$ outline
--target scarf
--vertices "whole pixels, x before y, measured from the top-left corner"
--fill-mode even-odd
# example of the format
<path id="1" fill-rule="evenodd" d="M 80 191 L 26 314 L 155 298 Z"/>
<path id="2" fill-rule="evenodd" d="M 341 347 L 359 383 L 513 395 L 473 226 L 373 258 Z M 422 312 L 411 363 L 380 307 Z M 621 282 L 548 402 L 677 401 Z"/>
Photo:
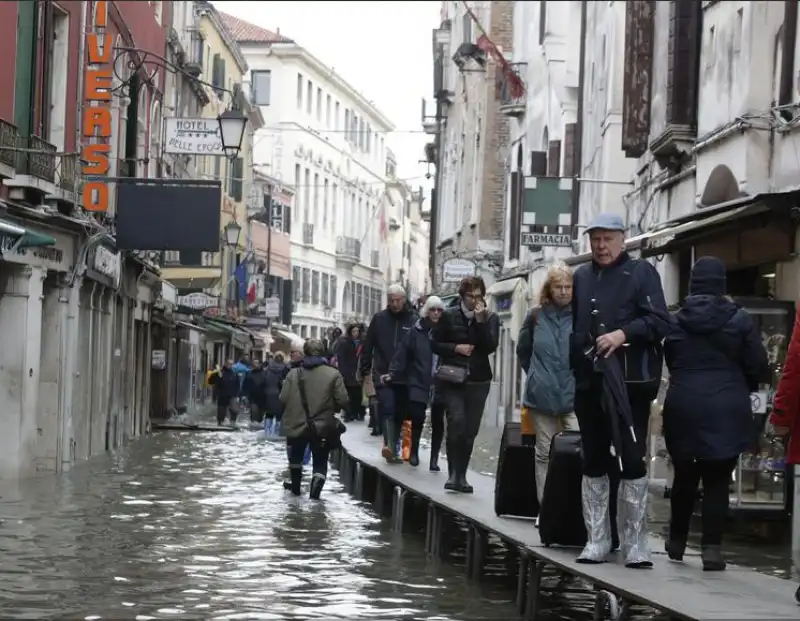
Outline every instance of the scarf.
<path id="1" fill-rule="evenodd" d="M 474 311 L 471 311 L 467 309 L 463 302 L 460 303 L 461 311 L 468 320 L 471 323 L 474 319 Z"/>

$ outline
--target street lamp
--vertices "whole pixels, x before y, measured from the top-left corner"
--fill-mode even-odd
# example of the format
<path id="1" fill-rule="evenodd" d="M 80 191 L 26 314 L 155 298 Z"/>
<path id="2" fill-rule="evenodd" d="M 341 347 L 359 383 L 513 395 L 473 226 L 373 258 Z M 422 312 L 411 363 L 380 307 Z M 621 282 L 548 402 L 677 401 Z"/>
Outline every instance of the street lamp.
<path id="1" fill-rule="evenodd" d="M 224 228 L 225 239 L 227 247 L 233 248 L 237 247 L 241 231 L 241 226 L 234 220 L 230 220 Z"/>
<path id="2" fill-rule="evenodd" d="M 236 159 L 239 154 L 245 131 L 247 119 L 241 111 L 237 110 L 227 110 L 218 116 L 222 149 L 225 155 L 232 160 Z"/>

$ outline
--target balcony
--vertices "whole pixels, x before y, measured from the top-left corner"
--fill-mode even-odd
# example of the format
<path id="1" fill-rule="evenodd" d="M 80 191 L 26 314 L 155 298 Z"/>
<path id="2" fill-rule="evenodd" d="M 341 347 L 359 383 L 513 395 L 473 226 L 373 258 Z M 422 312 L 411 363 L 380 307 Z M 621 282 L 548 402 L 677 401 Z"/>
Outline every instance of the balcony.
<path id="1" fill-rule="evenodd" d="M 222 268 L 218 257 L 210 257 L 209 264 L 202 264 L 202 256 L 190 256 L 190 253 L 183 253 L 183 256 L 175 256 L 177 253 L 165 258 L 165 265 L 160 269 L 163 280 L 170 282 L 178 289 L 209 289 L 219 284 L 222 278 Z"/>
<path id="2" fill-rule="evenodd" d="M 355 238 L 344 236 L 339 236 L 336 240 L 336 246 L 335 253 L 337 261 L 352 265 L 360 262 L 361 254 L 361 241 Z"/>
<path id="3" fill-rule="evenodd" d="M 314 244 L 314 223 L 304 223 L 302 233 L 302 242 L 304 245 L 313 246 Z"/>
<path id="4" fill-rule="evenodd" d="M 15 175 L 2 181 L 9 189 L 9 198 L 16 200 L 25 200 L 36 203 L 49 202 L 72 204 L 75 200 L 76 180 L 79 164 L 78 155 L 57 155 L 57 147 L 36 136 L 25 137 L 16 135 L 16 140 L 18 151 L 1 153 L 0 166 L 10 163 L 9 153 L 15 156 Z M 15 128 L 0 121 L 0 143 L 5 146 L 14 141 Z"/>
<path id="5" fill-rule="evenodd" d="M 18 152 L 15 151 L 19 144 L 19 134 L 16 126 L 6 121 L 0 119 L 0 177 L 6 178 L 10 178 L 15 175 L 15 171 Z"/>
<path id="6" fill-rule="evenodd" d="M 508 80 L 503 76 L 502 72 L 498 72 L 496 80 L 500 96 L 500 104 L 499 111 L 506 116 L 519 118 L 525 115 L 527 100 L 525 92 L 521 97 L 513 97 Z M 510 63 L 511 70 L 520 78 L 524 84 L 524 77 L 527 67 L 527 63 L 523 62 Z"/>

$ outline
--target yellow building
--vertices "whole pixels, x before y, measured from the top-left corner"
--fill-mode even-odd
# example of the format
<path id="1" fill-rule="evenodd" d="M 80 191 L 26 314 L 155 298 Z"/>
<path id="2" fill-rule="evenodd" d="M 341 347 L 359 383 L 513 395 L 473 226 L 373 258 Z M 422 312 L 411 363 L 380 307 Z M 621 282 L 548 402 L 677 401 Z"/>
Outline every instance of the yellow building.
<path id="1" fill-rule="evenodd" d="M 232 161 L 223 155 L 196 156 L 196 174 L 204 179 L 216 179 L 222 182 L 220 237 L 220 253 L 202 253 L 199 263 L 195 260 L 191 266 L 181 259 L 179 264 L 164 268 L 161 275 L 176 286 L 181 294 L 201 291 L 218 298 L 221 313 L 232 315 L 238 312 L 234 272 L 236 265 L 246 257 L 250 235 L 247 214 L 247 201 L 252 186 L 253 164 L 252 146 L 255 130 L 263 126 L 263 118 L 257 106 L 251 106 L 241 87 L 248 67 L 239 47 L 223 24 L 217 11 L 209 2 L 195 2 L 198 13 L 197 24 L 193 45 L 197 59 L 202 49 L 200 81 L 213 86 L 205 86 L 210 103 L 202 108 L 199 116 L 216 124 L 219 114 L 232 107 L 241 110 L 249 120 L 238 157 Z M 241 228 L 237 246 L 230 246 L 226 238 L 225 227 L 233 219 Z"/>

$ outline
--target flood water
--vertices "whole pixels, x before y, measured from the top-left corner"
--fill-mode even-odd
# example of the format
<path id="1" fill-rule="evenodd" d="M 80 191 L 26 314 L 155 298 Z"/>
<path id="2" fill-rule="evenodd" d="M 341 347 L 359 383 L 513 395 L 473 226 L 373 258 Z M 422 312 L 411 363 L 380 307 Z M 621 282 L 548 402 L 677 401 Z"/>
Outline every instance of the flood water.
<path id="1" fill-rule="evenodd" d="M 0 612 L 3 617 L 21 619 L 360 619 L 492 619 L 513 617 L 512 596 L 499 586 L 476 587 L 463 578 L 463 573 L 449 564 L 432 565 L 426 560 L 422 540 L 395 536 L 370 508 L 344 492 L 333 469 L 321 502 L 290 497 L 281 487 L 285 469 L 285 447 L 279 443 L 256 442 L 254 432 L 234 433 L 159 433 L 136 442 L 116 457 L 98 458 L 62 477 L 49 477 L 12 489 L 0 489 Z"/>
<path id="2" fill-rule="evenodd" d="M 456 542 L 447 561 L 434 563 L 425 556 L 423 536 L 411 523 L 405 535 L 394 534 L 369 504 L 354 500 L 339 483 L 337 470 L 332 469 L 321 501 L 292 497 L 281 488 L 286 465 L 284 444 L 258 441 L 255 432 L 243 431 L 236 433 L 160 433 L 138 440 L 117 455 L 98 458 L 61 477 L 47 477 L 0 490 L 0 614 L 5 618 L 26 619 L 362 619 L 462 621 L 517 618 L 508 553 L 498 541 L 492 542 L 484 579 L 479 585 L 464 578 L 463 551 Z M 594 599 L 589 586 L 551 574 L 545 578 L 544 620 L 590 620 Z M 652 618 L 652 610 L 636 610 L 636 619 Z M 476 456 L 479 463 L 493 452 L 484 446 Z"/>

